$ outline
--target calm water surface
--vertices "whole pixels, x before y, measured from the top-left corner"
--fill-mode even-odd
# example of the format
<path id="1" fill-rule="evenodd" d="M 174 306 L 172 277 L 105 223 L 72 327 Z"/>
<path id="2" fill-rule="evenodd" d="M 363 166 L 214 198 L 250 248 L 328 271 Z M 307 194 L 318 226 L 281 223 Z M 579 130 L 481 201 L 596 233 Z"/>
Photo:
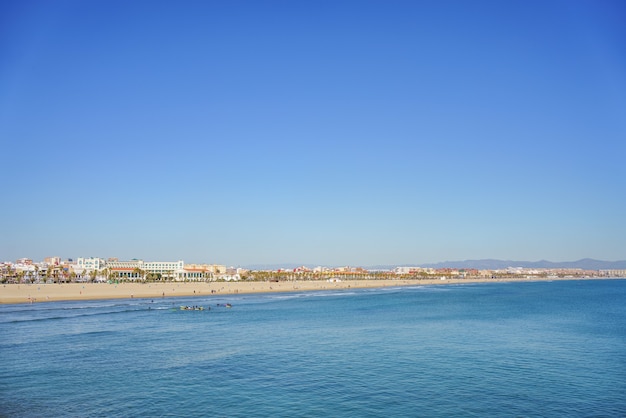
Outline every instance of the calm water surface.
<path id="1" fill-rule="evenodd" d="M 164 416 L 289 416 L 376 417 L 381 416 L 468 417 L 626 417 L 626 279 L 525 283 L 425 286 L 404 288 L 163 299 L 41 303 L 30 305 L 0 305 L 0 417 Z M 180 312 L 179 305 L 202 305 L 212 310 Z M 231 309 L 215 305 L 227 303 L 233 304 Z"/>

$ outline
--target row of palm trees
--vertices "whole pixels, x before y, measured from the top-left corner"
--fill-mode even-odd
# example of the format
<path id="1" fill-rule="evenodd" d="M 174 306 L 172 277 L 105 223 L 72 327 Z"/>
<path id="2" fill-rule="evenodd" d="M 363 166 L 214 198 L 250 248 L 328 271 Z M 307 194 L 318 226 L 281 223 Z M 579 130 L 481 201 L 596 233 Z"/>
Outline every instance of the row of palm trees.
<path id="1" fill-rule="evenodd" d="M 137 268 L 127 273 L 113 270 L 106 268 L 100 271 L 91 271 L 84 275 L 68 271 L 59 266 L 51 266 L 42 273 L 37 265 L 34 272 L 24 271 L 17 271 L 9 266 L 5 266 L 0 272 L 0 283 L 44 283 L 51 282 L 60 283 L 64 282 L 87 281 L 91 282 L 102 281 L 134 281 L 149 282 L 172 281 L 176 279 L 173 271 L 158 273 L 150 272 Z M 376 272 L 360 271 L 352 272 L 274 271 L 251 271 L 241 276 L 242 280 L 253 281 L 267 281 L 326 280 L 332 278 L 338 278 L 344 280 L 378 280 L 401 279 L 432 279 L 432 275 L 424 272 L 400 275 L 390 272 Z M 198 279 L 205 281 L 211 281 L 215 279 L 212 273 L 207 273 Z"/>
<path id="2" fill-rule="evenodd" d="M 241 277 L 247 280 L 260 281 L 284 281 L 303 280 L 307 281 L 324 280 L 335 278 L 339 278 L 343 280 L 378 280 L 408 278 L 412 276 L 399 276 L 391 272 L 369 272 L 365 271 L 347 272 L 324 272 L 302 271 L 297 272 L 289 271 L 252 271 Z"/>
<path id="3" fill-rule="evenodd" d="M 0 271 L 0 283 L 37 283 L 41 282 L 45 283 L 50 282 L 63 282 L 74 281 L 78 276 L 73 272 L 69 272 L 65 269 L 59 266 L 51 266 L 42 271 L 36 264 L 33 271 L 18 270 L 9 266 L 4 266 Z"/>
<path id="4" fill-rule="evenodd" d="M 105 268 L 98 273 L 94 271 L 91 273 L 94 281 L 99 277 L 111 281 L 135 281 L 148 282 L 171 281 L 175 281 L 176 279 L 174 271 L 170 270 L 162 273 L 150 272 L 139 268 L 135 268 L 130 272 L 126 273 Z M 213 277 L 212 273 L 206 273 L 201 279 L 207 281 L 214 278 Z"/>
<path id="5" fill-rule="evenodd" d="M 37 265 L 33 271 L 29 271 L 17 270 L 10 266 L 4 266 L 0 271 L 0 283 L 60 283 L 73 282 L 120 281 L 135 281 L 148 282 L 173 281 L 176 279 L 174 271 L 167 271 L 163 273 L 150 272 L 137 268 L 127 273 L 106 268 L 100 271 L 93 270 L 82 274 L 78 274 L 73 271 L 69 271 L 59 266 L 51 266 L 42 272 Z M 207 281 L 215 279 L 213 274 L 208 272 L 198 279 Z"/>

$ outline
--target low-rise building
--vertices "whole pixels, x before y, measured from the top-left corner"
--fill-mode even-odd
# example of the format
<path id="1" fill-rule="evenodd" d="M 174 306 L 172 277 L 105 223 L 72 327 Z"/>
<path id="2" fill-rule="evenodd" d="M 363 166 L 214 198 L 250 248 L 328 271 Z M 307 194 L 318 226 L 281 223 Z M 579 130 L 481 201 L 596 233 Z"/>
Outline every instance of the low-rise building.
<path id="1" fill-rule="evenodd" d="M 605 277 L 619 277 L 626 278 L 626 269 L 602 269 L 604 270 L 599 270 L 599 275 Z"/>

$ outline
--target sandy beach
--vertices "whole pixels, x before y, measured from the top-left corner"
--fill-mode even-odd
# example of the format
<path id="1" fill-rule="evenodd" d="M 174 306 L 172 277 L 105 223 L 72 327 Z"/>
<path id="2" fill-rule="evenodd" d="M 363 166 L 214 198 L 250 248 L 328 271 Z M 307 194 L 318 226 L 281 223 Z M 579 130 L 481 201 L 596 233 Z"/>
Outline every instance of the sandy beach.
<path id="1" fill-rule="evenodd" d="M 348 289 L 353 288 L 375 288 L 403 286 L 434 285 L 506 281 L 537 281 L 541 279 L 497 279 L 467 278 L 465 279 L 428 280 L 348 280 L 339 282 L 317 281 L 252 282 L 176 282 L 154 283 L 120 283 L 116 284 L 96 283 L 38 284 L 5 284 L 0 287 L 0 304 L 13 304 L 76 300 L 122 299 L 129 298 L 154 298 L 192 296 L 220 296 L 232 294 L 243 294 L 267 292 L 287 292 Z"/>

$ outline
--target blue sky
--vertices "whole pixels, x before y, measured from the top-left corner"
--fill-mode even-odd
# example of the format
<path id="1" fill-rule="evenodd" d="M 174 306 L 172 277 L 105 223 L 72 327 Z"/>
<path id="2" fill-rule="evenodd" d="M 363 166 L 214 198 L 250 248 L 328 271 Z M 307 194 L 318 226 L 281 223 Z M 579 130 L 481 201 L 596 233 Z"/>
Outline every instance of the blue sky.
<path id="1" fill-rule="evenodd" d="M 0 133 L 1 155 L 0 259 L 95 256 L 245 265 L 287 263 L 314 265 L 348 265 L 413 264 L 483 258 L 566 261 L 588 257 L 609 260 L 626 259 L 626 25 L 626 7 L 623 1 L 138 1 L 19 1 L 0 3 Z"/>

